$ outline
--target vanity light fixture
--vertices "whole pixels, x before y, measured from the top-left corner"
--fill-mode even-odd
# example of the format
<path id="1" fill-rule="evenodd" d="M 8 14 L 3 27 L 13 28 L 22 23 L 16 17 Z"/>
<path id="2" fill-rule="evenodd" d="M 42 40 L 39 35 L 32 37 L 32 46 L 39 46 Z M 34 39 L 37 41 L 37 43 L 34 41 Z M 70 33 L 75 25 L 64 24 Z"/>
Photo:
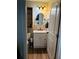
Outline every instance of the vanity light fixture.
<path id="1" fill-rule="evenodd" d="M 39 9 L 44 9 L 46 7 L 44 6 L 40 6 Z"/>
<path id="2" fill-rule="evenodd" d="M 44 9 L 46 7 L 44 6 L 41 8 Z"/>

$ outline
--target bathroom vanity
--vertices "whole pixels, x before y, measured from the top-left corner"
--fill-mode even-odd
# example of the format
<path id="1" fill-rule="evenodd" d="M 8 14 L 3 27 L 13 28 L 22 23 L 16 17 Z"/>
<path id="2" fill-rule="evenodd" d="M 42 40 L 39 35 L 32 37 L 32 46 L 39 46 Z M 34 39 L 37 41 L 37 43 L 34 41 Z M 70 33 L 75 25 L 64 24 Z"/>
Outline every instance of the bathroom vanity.
<path id="1" fill-rule="evenodd" d="M 45 18 L 45 14 L 39 10 L 39 9 L 35 7 L 34 9 L 33 7 L 33 47 L 36 48 L 47 48 L 47 39 L 48 37 L 47 38 L 48 33 L 46 23 L 47 25 L 48 20 Z"/>
<path id="2" fill-rule="evenodd" d="M 37 30 L 33 31 L 33 44 L 34 48 L 46 48 L 47 46 L 47 33 L 49 32 L 45 31 L 40 31 Z"/>

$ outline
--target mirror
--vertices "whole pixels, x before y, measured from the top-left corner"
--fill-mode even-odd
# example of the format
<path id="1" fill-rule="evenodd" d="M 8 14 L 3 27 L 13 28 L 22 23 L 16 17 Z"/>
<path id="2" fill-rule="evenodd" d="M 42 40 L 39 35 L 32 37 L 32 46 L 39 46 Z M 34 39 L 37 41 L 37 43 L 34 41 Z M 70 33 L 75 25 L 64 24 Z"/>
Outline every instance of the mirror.
<path id="1" fill-rule="evenodd" d="M 41 13 L 39 13 L 36 17 L 36 19 L 35 20 L 38 25 L 42 25 L 43 23 L 44 15 Z"/>

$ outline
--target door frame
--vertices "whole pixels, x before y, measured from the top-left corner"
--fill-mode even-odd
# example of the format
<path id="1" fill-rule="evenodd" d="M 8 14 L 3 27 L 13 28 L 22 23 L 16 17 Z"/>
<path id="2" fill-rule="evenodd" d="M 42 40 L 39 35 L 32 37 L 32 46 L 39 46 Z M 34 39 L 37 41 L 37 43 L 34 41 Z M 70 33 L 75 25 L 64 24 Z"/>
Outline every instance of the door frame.
<path id="1" fill-rule="evenodd" d="M 54 59 L 57 59 L 58 55 L 57 57 L 59 47 L 58 44 L 59 43 L 61 43 L 58 41 L 62 39 L 58 37 L 62 36 L 61 35 L 60 32 L 61 34 L 61 4 L 60 2 L 59 9 L 59 19 L 58 30 L 57 35 L 56 46 L 55 55 Z M 59 45 L 61 46 L 61 44 Z M 60 48 L 61 48 L 62 47 L 60 47 Z M 60 54 L 60 56 L 61 56 L 61 55 Z"/>

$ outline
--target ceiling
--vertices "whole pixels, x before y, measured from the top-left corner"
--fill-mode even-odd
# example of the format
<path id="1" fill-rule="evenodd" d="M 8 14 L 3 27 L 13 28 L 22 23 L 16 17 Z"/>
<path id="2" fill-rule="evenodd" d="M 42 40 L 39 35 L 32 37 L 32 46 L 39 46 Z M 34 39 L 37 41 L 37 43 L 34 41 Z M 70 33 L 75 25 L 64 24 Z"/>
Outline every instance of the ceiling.
<path id="1" fill-rule="evenodd" d="M 33 3 L 29 5 L 32 5 L 34 2 L 34 5 L 38 4 L 42 3 L 40 4 L 44 3 L 48 4 L 50 6 L 54 6 L 52 5 L 57 3 L 58 5 L 60 2 L 60 0 L 26 0 L 26 4 L 28 2 L 29 3 Z"/>
<path id="2" fill-rule="evenodd" d="M 25 0 L 27 1 L 31 1 L 42 2 L 49 2 L 51 0 Z"/>
<path id="3" fill-rule="evenodd" d="M 27 0 L 25 1 L 34 2 L 45 2 L 49 3 L 60 2 L 60 0 Z"/>

